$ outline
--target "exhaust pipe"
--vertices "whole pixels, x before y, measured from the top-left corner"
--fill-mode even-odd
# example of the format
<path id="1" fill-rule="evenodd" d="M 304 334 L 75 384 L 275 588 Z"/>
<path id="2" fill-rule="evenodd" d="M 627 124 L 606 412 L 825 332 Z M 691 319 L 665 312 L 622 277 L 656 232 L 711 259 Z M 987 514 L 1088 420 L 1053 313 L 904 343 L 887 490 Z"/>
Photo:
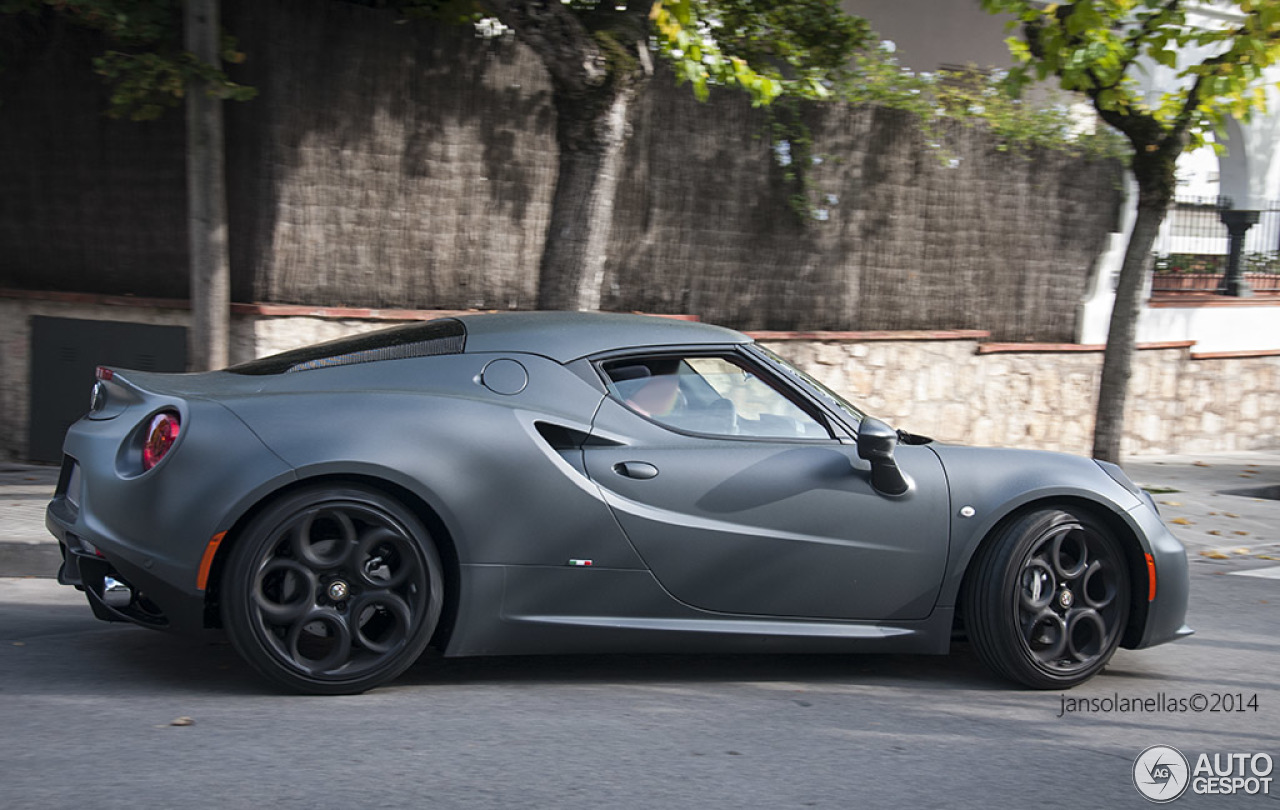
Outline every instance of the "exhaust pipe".
<path id="1" fill-rule="evenodd" d="M 133 601 L 133 592 L 131 587 L 125 582 L 108 575 L 103 578 L 102 602 L 106 605 L 113 608 L 120 609 L 127 607 Z"/>

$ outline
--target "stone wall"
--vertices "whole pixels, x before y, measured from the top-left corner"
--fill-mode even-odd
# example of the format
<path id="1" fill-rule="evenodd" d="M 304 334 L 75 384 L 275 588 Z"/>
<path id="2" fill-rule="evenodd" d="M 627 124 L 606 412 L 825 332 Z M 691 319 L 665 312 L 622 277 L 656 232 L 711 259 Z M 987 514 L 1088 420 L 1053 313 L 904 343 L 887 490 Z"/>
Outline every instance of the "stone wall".
<path id="1" fill-rule="evenodd" d="M 762 343 L 824 381 L 862 407 L 898 427 L 946 441 L 980 445 L 1035 448 L 1090 455 L 1102 356 L 1101 347 L 985 345 L 974 339 L 869 339 L 852 336 L 843 340 L 763 339 Z M 1280 353 L 1233 357 L 1195 355 L 1193 344 L 1160 344 L 1137 351 L 1126 410 L 1124 454 L 1155 454 L 1250 450 L 1280 447 Z"/>
<path id="2" fill-rule="evenodd" d="M 1100 347 L 989 343 L 984 332 L 907 332 L 903 333 L 756 333 L 757 339 L 865 409 L 896 426 L 946 441 L 980 445 L 1046 449 L 1089 455 L 1102 354 Z M 1122 450 L 1127 454 L 1192 453 L 1280 448 L 1280 353 L 1228 357 L 1196 355 L 1189 343 L 1140 349 L 1136 357 Z M 25 458 L 29 401 L 29 322 L 32 315 L 186 326 L 190 314 L 179 306 L 130 306 L 122 300 L 49 300 L 0 292 L 0 460 Z M 388 312 L 240 306 L 233 318 L 233 360 L 240 361 L 407 320 L 447 314 L 442 312 Z"/>

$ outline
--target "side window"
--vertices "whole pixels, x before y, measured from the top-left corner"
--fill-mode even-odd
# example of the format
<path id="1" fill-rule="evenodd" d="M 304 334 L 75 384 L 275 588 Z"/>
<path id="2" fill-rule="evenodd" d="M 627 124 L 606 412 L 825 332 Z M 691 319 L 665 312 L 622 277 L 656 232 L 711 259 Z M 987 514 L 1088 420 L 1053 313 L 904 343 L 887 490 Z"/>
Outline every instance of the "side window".
<path id="1" fill-rule="evenodd" d="M 634 411 L 659 423 L 680 430 L 713 435 L 771 438 L 830 439 L 832 435 L 816 415 L 787 396 L 774 380 L 762 376 L 737 358 L 727 356 L 665 355 L 622 359 L 605 362 L 601 367 L 612 395 Z"/>

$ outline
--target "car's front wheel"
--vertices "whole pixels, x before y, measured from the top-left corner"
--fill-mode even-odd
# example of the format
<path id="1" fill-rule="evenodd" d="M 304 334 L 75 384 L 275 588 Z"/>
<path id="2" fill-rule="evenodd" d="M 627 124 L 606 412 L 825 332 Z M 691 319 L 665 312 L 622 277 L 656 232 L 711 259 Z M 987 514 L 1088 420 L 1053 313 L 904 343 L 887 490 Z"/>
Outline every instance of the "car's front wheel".
<path id="1" fill-rule="evenodd" d="M 961 602 L 967 634 L 980 658 L 998 674 L 1038 689 L 1066 689 L 1086 681 L 1106 665 L 1119 644 L 1129 612 L 1130 579 L 1123 549 L 1113 533 L 1085 513 L 1062 509 L 1041 509 L 1026 514 L 1006 525 L 980 550 L 972 565 Z"/>
<path id="2" fill-rule="evenodd" d="M 441 612 L 443 580 L 439 555 L 421 521 L 401 504 L 380 491 L 354 484 L 305 488 L 274 502 L 252 520 L 234 546 L 223 581 L 222 607 L 225 626 L 238 653 L 267 678 L 294 691 L 318 694 L 360 693 L 398 676 L 422 653 L 432 636 Z"/>

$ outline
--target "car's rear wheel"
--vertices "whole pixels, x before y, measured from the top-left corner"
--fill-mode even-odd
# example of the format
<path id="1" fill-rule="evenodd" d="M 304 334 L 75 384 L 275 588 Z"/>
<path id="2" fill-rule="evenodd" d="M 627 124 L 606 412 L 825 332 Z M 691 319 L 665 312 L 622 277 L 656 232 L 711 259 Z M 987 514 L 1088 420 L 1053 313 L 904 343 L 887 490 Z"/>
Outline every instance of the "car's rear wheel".
<path id="1" fill-rule="evenodd" d="M 295 691 L 318 694 L 360 693 L 398 676 L 422 653 L 431 638 L 441 613 L 443 580 L 439 555 L 425 527 L 409 509 L 380 491 L 358 485 L 315 486 L 289 494 L 254 517 L 233 548 L 223 586 L 224 624 L 237 651 L 258 671 L 275 682 Z"/>
<path id="2" fill-rule="evenodd" d="M 1116 537 L 1104 526 L 1085 513 L 1059 509 L 1040 509 L 1021 516 L 997 532 L 976 556 L 961 600 L 966 630 L 976 652 L 998 674 L 1038 689 L 1070 688 L 1089 679 L 1106 665 L 1118 646 L 1129 612 L 1130 579 L 1124 551 Z"/>

